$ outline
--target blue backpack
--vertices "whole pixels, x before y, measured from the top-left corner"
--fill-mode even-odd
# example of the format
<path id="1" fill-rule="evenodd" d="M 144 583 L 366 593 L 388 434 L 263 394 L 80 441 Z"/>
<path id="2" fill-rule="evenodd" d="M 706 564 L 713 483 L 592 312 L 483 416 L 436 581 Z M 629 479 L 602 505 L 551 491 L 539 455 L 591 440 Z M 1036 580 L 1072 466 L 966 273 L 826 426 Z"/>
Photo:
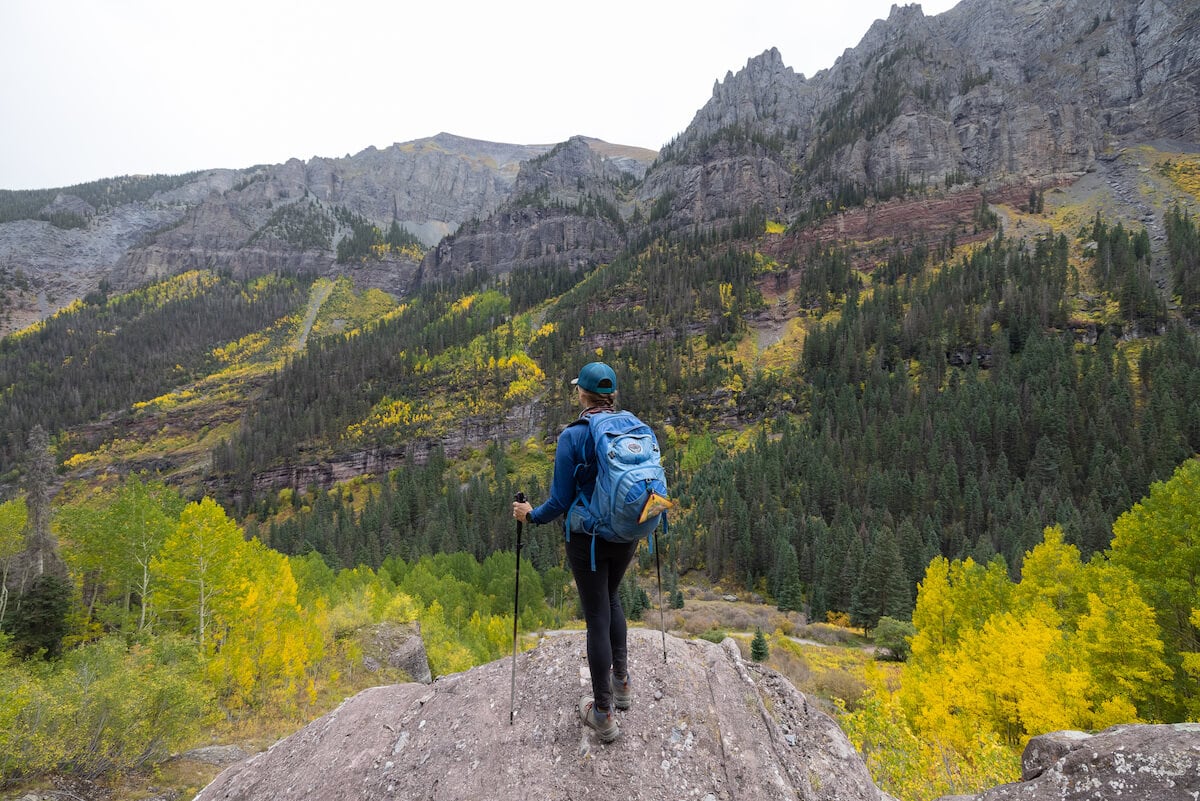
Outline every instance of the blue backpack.
<path id="1" fill-rule="evenodd" d="M 566 516 L 565 525 L 568 540 L 572 528 L 615 542 L 628 543 L 646 538 L 653 553 L 653 531 L 661 523 L 666 531 L 666 512 L 672 505 L 667 495 L 666 479 L 659 446 L 653 430 L 629 411 L 591 413 L 573 424 L 587 424 L 593 447 L 589 456 L 593 456 L 597 475 L 593 495 L 589 498 L 579 495 Z M 592 565 L 595 569 L 594 540 L 592 546 Z M 590 459 L 582 469 L 594 464 Z"/>

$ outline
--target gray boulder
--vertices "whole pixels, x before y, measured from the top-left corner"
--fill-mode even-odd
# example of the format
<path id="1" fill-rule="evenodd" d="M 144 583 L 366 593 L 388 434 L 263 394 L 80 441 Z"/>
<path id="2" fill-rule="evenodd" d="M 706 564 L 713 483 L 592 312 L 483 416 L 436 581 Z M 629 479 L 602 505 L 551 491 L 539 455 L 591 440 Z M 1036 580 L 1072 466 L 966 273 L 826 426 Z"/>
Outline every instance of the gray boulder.
<path id="1" fill-rule="evenodd" d="M 418 622 L 406 624 L 381 623 L 369 627 L 360 634 L 363 647 L 364 664 L 371 671 L 383 665 L 404 671 L 415 683 L 428 684 L 433 681 Z"/>
<path id="2" fill-rule="evenodd" d="M 1195 801 L 1200 795 L 1200 722 L 1168 725 L 1127 725 L 1115 726 L 1093 735 L 1075 731 L 1055 732 L 1031 738 L 1022 757 L 1022 781 L 993 788 L 977 796 L 953 796 L 940 801 Z"/>
<path id="3" fill-rule="evenodd" d="M 607 746 L 581 725 L 576 709 L 581 695 L 590 694 L 583 633 L 552 638 L 517 659 L 516 716 L 509 725 L 510 659 L 503 659 L 457 674 L 438 678 L 432 685 L 406 684 L 370 688 L 268 750 L 227 769 L 197 796 L 198 801 L 221 799 L 384 799 L 399 798 L 515 800 L 579 798 L 604 789 L 626 799 L 781 799 L 811 801 L 888 801 L 872 782 L 861 759 L 835 722 L 773 671 L 743 661 L 731 639 L 722 644 L 666 638 L 666 663 L 660 633 L 640 629 L 629 632 L 634 696 L 633 709 L 618 715 L 623 735 Z"/>

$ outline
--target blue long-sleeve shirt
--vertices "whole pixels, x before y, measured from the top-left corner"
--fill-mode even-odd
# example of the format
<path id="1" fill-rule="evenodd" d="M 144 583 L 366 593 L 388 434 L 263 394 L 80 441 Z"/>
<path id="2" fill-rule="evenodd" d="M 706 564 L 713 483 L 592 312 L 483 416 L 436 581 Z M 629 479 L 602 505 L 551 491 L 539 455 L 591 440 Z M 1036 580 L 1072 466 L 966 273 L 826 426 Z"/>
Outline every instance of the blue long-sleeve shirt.
<path id="1" fill-rule="evenodd" d="M 532 510 L 530 516 L 533 523 L 549 523 L 567 512 L 581 491 L 585 498 L 590 498 L 594 488 L 597 474 L 594 458 L 587 453 L 591 446 L 589 427 L 585 422 L 577 422 L 567 426 L 560 434 L 557 442 L 550 496 L 545 502 Z"/>

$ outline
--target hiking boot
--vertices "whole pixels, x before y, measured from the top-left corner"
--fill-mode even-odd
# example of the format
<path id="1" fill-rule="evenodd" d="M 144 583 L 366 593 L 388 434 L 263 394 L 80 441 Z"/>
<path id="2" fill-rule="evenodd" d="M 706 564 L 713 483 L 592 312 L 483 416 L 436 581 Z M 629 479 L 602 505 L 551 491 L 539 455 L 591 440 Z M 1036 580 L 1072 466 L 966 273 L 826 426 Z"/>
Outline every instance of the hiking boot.
<path id="1" fill-rule="evenodd" d="M 623 679 L 619 679 L 614 672 L 611 676 L 611 683 L 614 707 L 622 711 L 630 709 L 631 703 L 631 692 L 630 683 L 628 675 Z"/>
<path id="2" fill-rule="evenodd" d="M 592 698 L 585 697 L 580 700 L 579 710 L 580 716 L 584 724 L 594 729 L 603 743 L 610 743 L 618 737 L 620 732 L 613 714 L 611 710 L 604 712 L 596 709 Z"/>

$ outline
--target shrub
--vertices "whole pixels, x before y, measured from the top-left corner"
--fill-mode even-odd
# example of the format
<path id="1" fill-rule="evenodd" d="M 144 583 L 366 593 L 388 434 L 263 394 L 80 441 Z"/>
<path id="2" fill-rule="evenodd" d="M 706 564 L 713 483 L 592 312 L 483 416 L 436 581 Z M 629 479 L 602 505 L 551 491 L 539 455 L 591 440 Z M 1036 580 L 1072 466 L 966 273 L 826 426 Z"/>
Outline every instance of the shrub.
<path id="1" fill-rule="evenodd" d="M 66 772 L 89 778 L 138 768 L 160 761 L 195 735 L 212 706 L 211 691 L 200 682 L 195 645 L 184 639 L 158 637 L 150 645 L 127 648 L 119 638 L 109 637 L 68 652 L 61 661 L 51 664 L 32 662 L 23 667 L 0 654 L 0 694 L 5 700 L 0 718 L 0 783 L 19 777 L 52 772 Z"/>
<path id="2" fill-rule="evenodd" d="M 818 673 L 813 678 L 810 685 L 817 694 L 828 699 L 839 699 L 849 711 L 855 711 L 867 688 L 863 681 L 844 670 L 835 669 Z"/>
<path id="3" fill-rule="evenodd" d="M 898 661 L 906 661 L 911 651 L 911 638 L 915 635 L 916 631 L 912 623 L 885 616 L 880 618 L 874 633 L 874 641 L 877 648 L 886 650 L 888 658 Z"/>

